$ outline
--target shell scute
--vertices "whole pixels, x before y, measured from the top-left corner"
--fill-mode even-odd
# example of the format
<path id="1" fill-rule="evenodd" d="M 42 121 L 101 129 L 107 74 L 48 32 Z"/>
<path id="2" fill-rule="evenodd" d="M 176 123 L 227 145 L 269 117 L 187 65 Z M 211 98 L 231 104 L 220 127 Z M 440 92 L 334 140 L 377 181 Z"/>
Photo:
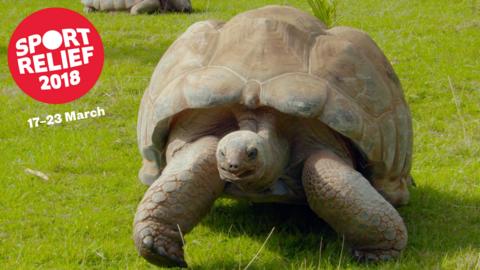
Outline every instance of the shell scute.
<path id="1" fill-rule="evenodd" d="M 364 124 L 362 132 L 362 137 L 356 142 L 361 150 L 366 154 L 372 163 L 376 164 L 381 163 L 382 159 L 382 150 L 378 142 L 381 142 L 382 140 L 381 134 L 377 124 L 371 119 L 365 118 L 363 124 Z"/>
<path id="2" fill-rule="evenodd" d="M 222 30 L 219 38 L 218 47 L 209 65 L 214 66 L 222 66 L 230 68 L 246 79 L 253 80 L 257 80 L 262 82 L 271 78 L 285 73 L 294 72 L 306 72 L 308 68 L 308 56 L 311 40 L 311 34 L 284 22 L 269 18 L 257 18 L 246 20 L 242 23 L 237 23 L 233 21 L 226 23 Z"/>
<path id="3" fill-rule="evenodd" d="M 376 116 L 380 115 L 390 108 L 392 101 L 390 90 L 385 91 L 385 86 L 383 81 L 374 66 L 360 51 L 355 48 L 351 42 L 334 36 L 319 36 L 312 50 L 310 58 L 310 73 L 314 75 L 325 79 L 334 84 L 336 89 L 338 89 L 349 96 L 366 112 L 371 115 Z"/>
<path id="4" fill-rule="evenodd" d="M 239 101 L 242 95 L 242 90 L 245 86 L 245 82 L 235 74 L 223 68 L 210 67 L 192 73 L 186 76 L 182 82 L 180 89 L 182 89 L 188 108 L 206 108 Z"/>
<path id="5" fill-rule="evenodd" d="M 151 88 L 149 92 L 151 98 L 154 99 L 161 93 L 165 92 L 164 87 L 171 81 L 181 75 L 205 66 L 208 62 L 216 47 L 218 35 L 219 34 L 217 28 L 223 24 L 215 21 L 206 21 L 202 22 L 198 22 L 189 27 L 171 46 L 165 53 L 157 66 L 150 82 Z"/>
<path id="6" fill-rule="evenodd" d="M 382 136 L 382 160 L 386 168 L 392 168 L 395 157 L 397 153 L 396 151 L 397 143 L 397 131 L 396 124 L 391 114 L 387 114 L 379 121 L 377 121 L 379 124 Z"/>
<path id="7" fill-rule="evenodd" d="M 362 112 L 360 108 L 354 104 L 338 90 L 330 90 L 328 102 L 326 102 L 324 110 L 320 117 L 320 120 L 340 133 L 354 140 L 356 139 L 360 139 L 362 135 L 363 125 Z"/>
<path id="8" fill-rule="evenodd" d="M 272 79 L 264 84 L 260 98 L 261 104 L 275 108 L 285 113 L 305 117 L 314 117 L 320 114 L 327 99 L 329 90 L 328 89 L 328 84 L 326 81 L 314 78 L 308 74 L 296 73 L 288 74 Z"/>

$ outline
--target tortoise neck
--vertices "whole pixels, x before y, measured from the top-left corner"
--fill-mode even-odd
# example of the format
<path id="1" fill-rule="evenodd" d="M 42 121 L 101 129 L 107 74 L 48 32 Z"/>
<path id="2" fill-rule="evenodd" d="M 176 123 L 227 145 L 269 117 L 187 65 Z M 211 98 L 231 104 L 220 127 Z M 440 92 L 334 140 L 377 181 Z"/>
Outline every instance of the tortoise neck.
<path id="1" fill-rule="evenodd" d="M 237 108 L 232 111 L 236 119 L 240 130 L 248 130 L 256 133 L 262 136 L 262 135 L 267 136 L 271 133 L 275 131 L 276 127 L 276 118 L 273 112 L 262 109 L 258 109 L 252 110 L 244 108 Z"/>
<path id="2" fill-rule="evenodd" d="M 263 123 L 261 122 L 258 128 L 257 134 L 264 139 L 269 150 L 270 156 L 270 165 L 271 170 L 265 172 L 265 178 L 273 184 L 280 176 L 284 173 L 289 161 L 290 148 L 288 143 L 286 139 L 279 133 L 274 124 L 270 123 Z"/>
<path id="3" fill-rule="evenodd" d="M 265 172 L 264 179 L 273 184 L 284 171 L 288 163 L 290 150 L 289 145 L 285 137 L 279 132 L 277 118 L 274 112 L 259 109 L 255 110 L 248 110 L 240 110 L 234 111 L 240 130 L 247 130 L 257 133 L 264 141 L 268 151 L 267 158 L 271 169 Z"/>

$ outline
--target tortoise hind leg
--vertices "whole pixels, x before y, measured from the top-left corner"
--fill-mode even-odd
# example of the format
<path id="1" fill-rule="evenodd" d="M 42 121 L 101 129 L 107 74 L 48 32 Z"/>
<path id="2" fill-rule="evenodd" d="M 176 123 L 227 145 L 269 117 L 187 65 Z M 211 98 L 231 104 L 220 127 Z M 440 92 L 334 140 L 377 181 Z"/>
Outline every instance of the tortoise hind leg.
<path id="1" fill-rule="evenodd" d="M 98 11 L 94 8 L 89 6 L 85 6 L 84 9 L 84 13 L 92 13 Z"/>
<path id="2" fill-rule="evenodd" d="M 145 0 L 136 4 L 131 8 L 130 13 L 133 15 L 142 14 L 147 13 L 148 14 L 156 12 L 160 10 L 161 6 L 160 1 L 158 0 Z"/>
<path id="3" fill-rule="evenodd" d="M 302 179 L 309 204 L 313 211 L 333 227 L 339 234 L 343 234 L 345 238 L 353 247 L 353 254 L 357 259 L 371 261 L 385 260 L 397 257 L 407 244 L 407 231 L 402 219 L 398 213 L 371 185 L 363 176 L 330 151 L 321 151 L 309 157 L 305 163 Z"/>
<path id="4" fill-rule="evenodd" d="M 145 194 L 137 210 L 134 223 L 134 238 L 136 247 L 140 255 L 150 262 L 160 266 L 187 266 L 184 260 L 181 233 L 188 233 L 201 219 L 209 211 L 215 200 L 221 193 L 224 187 L 224 182 L 220 180 L 216 165 L 215 153 L 218 139 L 214 137 L 205 137 L 185 146 L 180 150 L 176 152 L 163 171 L 161 175 L 150 187 Z"/>

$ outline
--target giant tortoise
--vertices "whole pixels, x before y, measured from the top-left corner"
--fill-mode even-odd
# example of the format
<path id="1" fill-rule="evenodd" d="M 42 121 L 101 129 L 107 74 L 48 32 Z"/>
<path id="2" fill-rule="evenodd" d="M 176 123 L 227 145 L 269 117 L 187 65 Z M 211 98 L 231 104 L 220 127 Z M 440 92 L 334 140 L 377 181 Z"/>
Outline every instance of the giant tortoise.
<path id="1" fill-rule="evenodd" d="M 85 7 L 85 12 L 100 11 L 127 11 L 134 15 L 138 14 L 159 12 L 170 11 L 191 12 L 192 10 L 191 4 L 190 0 L 80 0 Z"/>
<path id="2" fill-rule="evenodd" d="M 412 155 L 412 129 L 410 113 L 398 78 L 383 53 L 366 33 L 349 27 L 334 27 L 329 29 L 315 17 L 291 7 L 268 6 L 237 15 L 226 23 L 211 20 L 196 23 L 177 39 L 163 56 L 155 70 L 141 102 L 138 123 L 138 144 L 144 160 L 138 177 L 149 186 L 139 206 L 134 220 L 134 241 L 139 254 L 152 263 L 164 266 L 185 266 L 182 235 L 189 232 L 208 212 L 215 200 L 223 195 L 258 202 L 305 204 L 347 240 L 352 248 L 352 255 L 361 260 L 384 260 L 398 256 L 407 244 L 407 229 L 395 207 L 407 203 L 409 196 L 410 175 Z"/>

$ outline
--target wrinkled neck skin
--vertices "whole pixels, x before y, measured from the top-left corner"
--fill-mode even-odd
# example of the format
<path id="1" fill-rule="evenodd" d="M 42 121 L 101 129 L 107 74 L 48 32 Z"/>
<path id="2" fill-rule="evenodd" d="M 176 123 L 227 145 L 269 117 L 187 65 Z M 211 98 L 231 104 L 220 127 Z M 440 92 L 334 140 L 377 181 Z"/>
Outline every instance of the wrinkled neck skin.
<path id="1" fill-rule="evenodd" d="M 264 162 L 261 175 L 257 175 L 259 179 L 253 179 L 257 183 L 253 185 L 257 191 L 266 189 L 273 185 L 276 180 L 280 177 L 288 163 L 290 149 L 286 139 L 281 135 L 278 129 L 278 120 L 272 111 L 260 110 L 255 111 L 243 109 L 241 110 L 233 111 L 238 122 L 240 130 L 245 130 L 255 132 L 263 142 L 265 148 L 263 152 Z"/>

